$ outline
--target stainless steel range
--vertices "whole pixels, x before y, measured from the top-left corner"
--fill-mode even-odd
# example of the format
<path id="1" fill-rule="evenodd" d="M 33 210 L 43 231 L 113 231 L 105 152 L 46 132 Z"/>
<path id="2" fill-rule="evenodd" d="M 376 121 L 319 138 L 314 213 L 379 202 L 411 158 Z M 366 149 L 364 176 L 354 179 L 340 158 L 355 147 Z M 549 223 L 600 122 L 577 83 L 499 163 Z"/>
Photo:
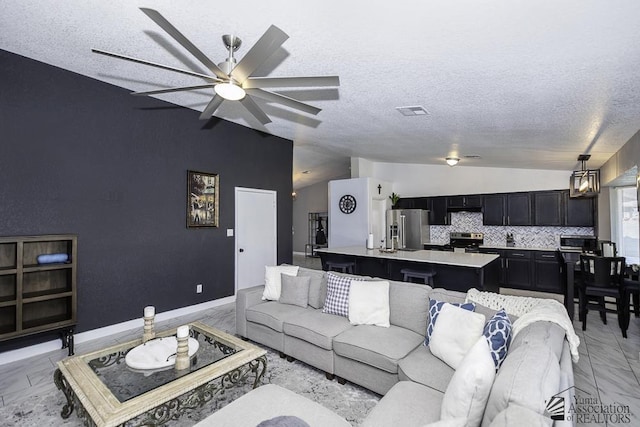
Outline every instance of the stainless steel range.
<path id="1" fill-rule="evenodd" d="M 449 245 L 454 251 L 477 252 L 479 251 L 479 246 L 483 244 L 484 240 L 484 233 L 462 232 L 450 232 L 450 241 Z"/>

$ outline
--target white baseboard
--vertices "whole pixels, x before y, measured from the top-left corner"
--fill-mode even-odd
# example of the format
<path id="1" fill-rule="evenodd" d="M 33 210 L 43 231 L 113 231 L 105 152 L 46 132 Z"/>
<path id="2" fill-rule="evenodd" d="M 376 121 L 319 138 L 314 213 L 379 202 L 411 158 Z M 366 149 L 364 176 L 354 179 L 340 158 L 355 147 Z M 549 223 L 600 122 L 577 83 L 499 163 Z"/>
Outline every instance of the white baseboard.
<path id="1" fill-rule="evenodd" d="M 0 365 L 2 365 L 60 349 L 61 345 L 61 340 L 52 340 L 46 342 L 26 347 L 5 352 L 0 354 Z M 74 335 L 74 341 L 76 344 L 85 342 L 137 328 L 141 328 L 144 322 L 142 317 L 124 322 L 79 333 Z M 155 320 L 159 322 L 171 319 L 234 302 L 236 297 L 235 295 L 194 305 L 155 314 Z"/>
<path id="2" fill-rule="evenodd" d="M 305 252 L 303 252 L 293 251 L 293 255 L 295 255 L 306 256 Z"/>

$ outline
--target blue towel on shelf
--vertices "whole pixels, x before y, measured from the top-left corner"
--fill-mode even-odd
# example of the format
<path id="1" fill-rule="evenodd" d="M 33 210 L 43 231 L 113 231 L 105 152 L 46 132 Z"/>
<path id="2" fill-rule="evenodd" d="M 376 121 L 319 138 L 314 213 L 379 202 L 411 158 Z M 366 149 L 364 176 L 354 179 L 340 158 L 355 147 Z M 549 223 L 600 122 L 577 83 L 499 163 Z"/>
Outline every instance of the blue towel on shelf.
<path id="1" fill-rule="evenodd" d="M 45 254 L 37 256 L 37 260 L 38 264 L 62 263 L 68 262 L 69 258 L 68 254 L 64 253 L 60 253 L 56 254 Z"/>

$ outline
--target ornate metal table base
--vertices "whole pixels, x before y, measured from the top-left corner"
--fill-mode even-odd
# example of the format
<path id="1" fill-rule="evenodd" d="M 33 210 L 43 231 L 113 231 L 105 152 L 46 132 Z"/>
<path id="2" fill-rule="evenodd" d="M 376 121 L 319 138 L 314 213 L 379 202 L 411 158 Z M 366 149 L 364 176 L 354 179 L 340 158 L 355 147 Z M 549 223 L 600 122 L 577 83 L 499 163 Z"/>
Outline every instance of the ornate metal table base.
<path id="1" fill-rule="evenodd" d="M 253 388 L 257 387 L 263 378 L 267 364 L 266 356 L 262 356 L 188 392 L 128 421 L 124 425 L 133 427 L 142 426 L 161 426 L 169 421 L 178 419 L 187 411 L 200 407 L 220 396 L 224 395 L 226 391 L 234 387 L 244 385 L 251 374 L 256 375 L 253 384 Z M 71 387 L 58 368 L 54 374 L 54 381 L 56 385 L 64 394 L 67 400 L 61 412 L 61 416 L 65 419 L 69 417 L 75 408 L 78 417 L 88 426 L 94 426 L 95 424 L 76 397 Z M 218 408 L 214 401 L 214 409 Z"/>

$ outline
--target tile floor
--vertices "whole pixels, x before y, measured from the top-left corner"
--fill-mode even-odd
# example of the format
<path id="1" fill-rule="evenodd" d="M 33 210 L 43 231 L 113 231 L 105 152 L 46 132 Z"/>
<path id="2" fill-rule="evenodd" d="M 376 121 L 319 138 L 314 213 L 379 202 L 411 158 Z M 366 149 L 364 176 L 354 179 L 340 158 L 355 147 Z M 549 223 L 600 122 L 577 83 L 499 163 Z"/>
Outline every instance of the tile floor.
<path id="1" fill-rule="evenodd" d="M 581 358 L 574 366 L 576 394 L 579 398 L 596 399 L 601 405 L 623 404 L 622 410 L 631 412 L 627 425 L 640 425 L 640 318 L 632 317 L 627 339 L 623 338 L 617 325 L 615 315 L 609 315 L 607 326 L 602 323 L 597 313 L 591 313 L 588 319 L 587 330 L 583 332 L 579 323 L 575 319 L 574 326 L 581 341 L 579 349 Z M 29 399 L 30 396 L 55 389 L 52 379 L 57 362 L 66 356 L 66 350 L 58 350 L 9 364 L 0 365 L 0 407 L 21 400 Z M 206 312 L 196 312 L 186 316 L 160 323 L 157 328 L 164 328 L 195 320 L 199 320 L 211 325 L 234 325 L 234 304 L 228 304 Z M 76 353 L 81 353 L 132 339 L 139 331 L 138 329 L 76 345 Z M 608 422 L 585 414 L 576 425 L 605 425 L 612 426 L 625 423 L 619 418 Z M 294 263 L 314 268 L 319 268 L 319 259 L 294 256 Z"/>

